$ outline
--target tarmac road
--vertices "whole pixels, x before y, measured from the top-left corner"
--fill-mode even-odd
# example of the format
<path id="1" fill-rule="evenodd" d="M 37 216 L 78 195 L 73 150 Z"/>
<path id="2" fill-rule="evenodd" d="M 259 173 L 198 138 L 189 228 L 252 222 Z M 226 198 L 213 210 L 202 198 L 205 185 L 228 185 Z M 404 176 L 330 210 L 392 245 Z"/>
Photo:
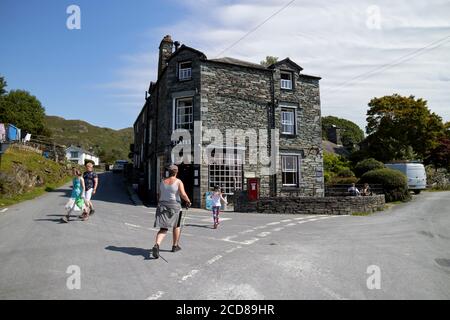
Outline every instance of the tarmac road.
<path id="1" fill-rule="evenodd" d="M 94 199 L 96 213 L 86 223 L 76 219 L 68 224 L 59 223 L 70 189 L 66 187 L 33 200 L 10 207 L 6 212 L 0 213 L 0 299 L 450 299 L 450 192 L 426 192 L 414 198 L 412 202 L 369 216 L 322 216 L 222 213 L 220 229 L 212 230 L 212 217 L 208 211 L 197 209 L 188 210 L 180 245 L 183 250 L 171 254 L 171 234 L 167 236 L 162 246 L 162 259 L 151 259 L 150 253 L 156 231 L 153 227 L 155 209 L 131 204 L 120 177 L 109 172 L 100 175 L 100 187 Z M 79 281 L 72 282 L 79 269 Z M 75 283 L 80 283 L 80 289 L 72 288 Z"/>

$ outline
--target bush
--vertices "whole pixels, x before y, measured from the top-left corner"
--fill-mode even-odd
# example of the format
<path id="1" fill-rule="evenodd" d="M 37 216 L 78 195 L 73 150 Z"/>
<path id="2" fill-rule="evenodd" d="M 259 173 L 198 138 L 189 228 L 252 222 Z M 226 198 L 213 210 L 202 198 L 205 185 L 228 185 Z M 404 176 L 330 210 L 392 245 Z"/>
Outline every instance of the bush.
<path id="1" fill-rule="evenodd" d="M 354 177 L 355 175 L 349 168 L 345 168 L 340 170 L 339 170 L 337 174 L 337 177 L 343 178 L 347 178 Z"/>
<path id="2" fill-rule="evenodd" d="M 383 163 L 372 158 L 368 158 L 357 163 L 357 164 L 354 169 L 355 175 L 358 177 L 362 177 L 365 173 L 373 170 L 385 168 L 385 167 Z"/>
<path id="3" fill-rule="evenodd" d="M 408 190 L 407 179 L 405 175 L 399 171 L 386 168 L 374 170 L 364 173 L 359 181 L 360 184 L 366 183 L 371 184 L 381 184 L 386 198 L 386 202 L 401 201 L 405 201 L 410 200 L 411 196 Z"/>
<path id="4" fill-rule="evenodd" d="M 346 185 L 350 185 L 353 183 L 357 184 L 356 183 L 358 182 L 358 178 L 354 177 L 356 176 L 348 177 L 342 177 L 334 176 L 336 177 L 332 177 L 329 182 L 328 185 L 338 185 L 342 184 Z"/>

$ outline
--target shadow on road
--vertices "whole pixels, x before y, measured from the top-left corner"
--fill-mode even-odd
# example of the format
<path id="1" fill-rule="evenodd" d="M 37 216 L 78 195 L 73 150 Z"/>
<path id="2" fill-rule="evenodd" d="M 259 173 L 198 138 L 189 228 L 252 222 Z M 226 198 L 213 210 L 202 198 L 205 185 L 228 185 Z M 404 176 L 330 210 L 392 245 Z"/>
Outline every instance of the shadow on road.
<path id="1" fill-rule="evenodd" d="M 38 219 L 34 219 L 34 221 L 48 221 L 55 222 L 61 224 L 67 224 L 61 220 L 62 218 L 63 217 L 67 215 L 63 214 L 51 214 L 49 215 L 45 215 L 48 217 L 56 217 L 54 218 L 49 218 L 45 219 L 45 218 Z M 80 222 L 83 220 L 80 220 L 78 215 L 70 215 L 70 222 Z"/>
<path id="2" fill-rule="evenodd" d="M 201 228 L 214 229 L 214 227 L 210 225 L 205 225 L 189 224 L 185 224 L 186 227 L 197 227 Z"/>
<path id="3" fill-rule="evenodd" d="M 117 252 L 121 252 L 129 255 L 136 256 L 141 256 L 146 260 L 154 260 L 154 258 L 150 256 L 150 250 L 148 249 L 133 247 L 123 247 L 109 246 L 104 249 Z"/>

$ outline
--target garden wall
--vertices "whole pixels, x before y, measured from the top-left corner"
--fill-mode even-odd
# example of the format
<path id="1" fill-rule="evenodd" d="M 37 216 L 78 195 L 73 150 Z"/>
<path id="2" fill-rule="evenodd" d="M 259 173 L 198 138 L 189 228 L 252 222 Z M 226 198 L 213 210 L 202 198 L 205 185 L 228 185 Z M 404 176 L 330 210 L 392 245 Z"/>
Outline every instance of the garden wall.
<path id="1" fill-rule="evenodd" d="M 274 213 L 299 214 L 318 214 L 341 215 L 347 215 L 355 213 L 369 213 L 383 209 L 385 204 L 385 195 L 362 196 L 326 197 L 273 197 L 261 198 L 257 201 L 252 202 L 248 201 L 245 193 L 235 197 L 234 204 L 234 211 L 239 212 Z"/>

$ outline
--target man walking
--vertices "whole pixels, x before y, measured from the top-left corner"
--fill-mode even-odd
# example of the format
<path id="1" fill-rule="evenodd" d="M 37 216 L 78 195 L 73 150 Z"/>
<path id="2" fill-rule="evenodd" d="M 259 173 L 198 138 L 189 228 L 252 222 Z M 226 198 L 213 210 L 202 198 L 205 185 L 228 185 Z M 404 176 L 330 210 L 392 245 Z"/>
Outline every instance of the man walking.
<path id="1" fill-rule="evenodd" d="M 91 200 L 92 196 L 95 195 L 97 187 L 98 187 L 98 178 L 97 174 L 93 171 L 93 166 L 92 162 L 88 162 L 85 167 L 86 167 L 86 170 L 83 175 L 84 180 L 85 184 L 85 198 L 86 204 L 89 208 L 89 215 L 93 215 L 95 211 Z"/>

